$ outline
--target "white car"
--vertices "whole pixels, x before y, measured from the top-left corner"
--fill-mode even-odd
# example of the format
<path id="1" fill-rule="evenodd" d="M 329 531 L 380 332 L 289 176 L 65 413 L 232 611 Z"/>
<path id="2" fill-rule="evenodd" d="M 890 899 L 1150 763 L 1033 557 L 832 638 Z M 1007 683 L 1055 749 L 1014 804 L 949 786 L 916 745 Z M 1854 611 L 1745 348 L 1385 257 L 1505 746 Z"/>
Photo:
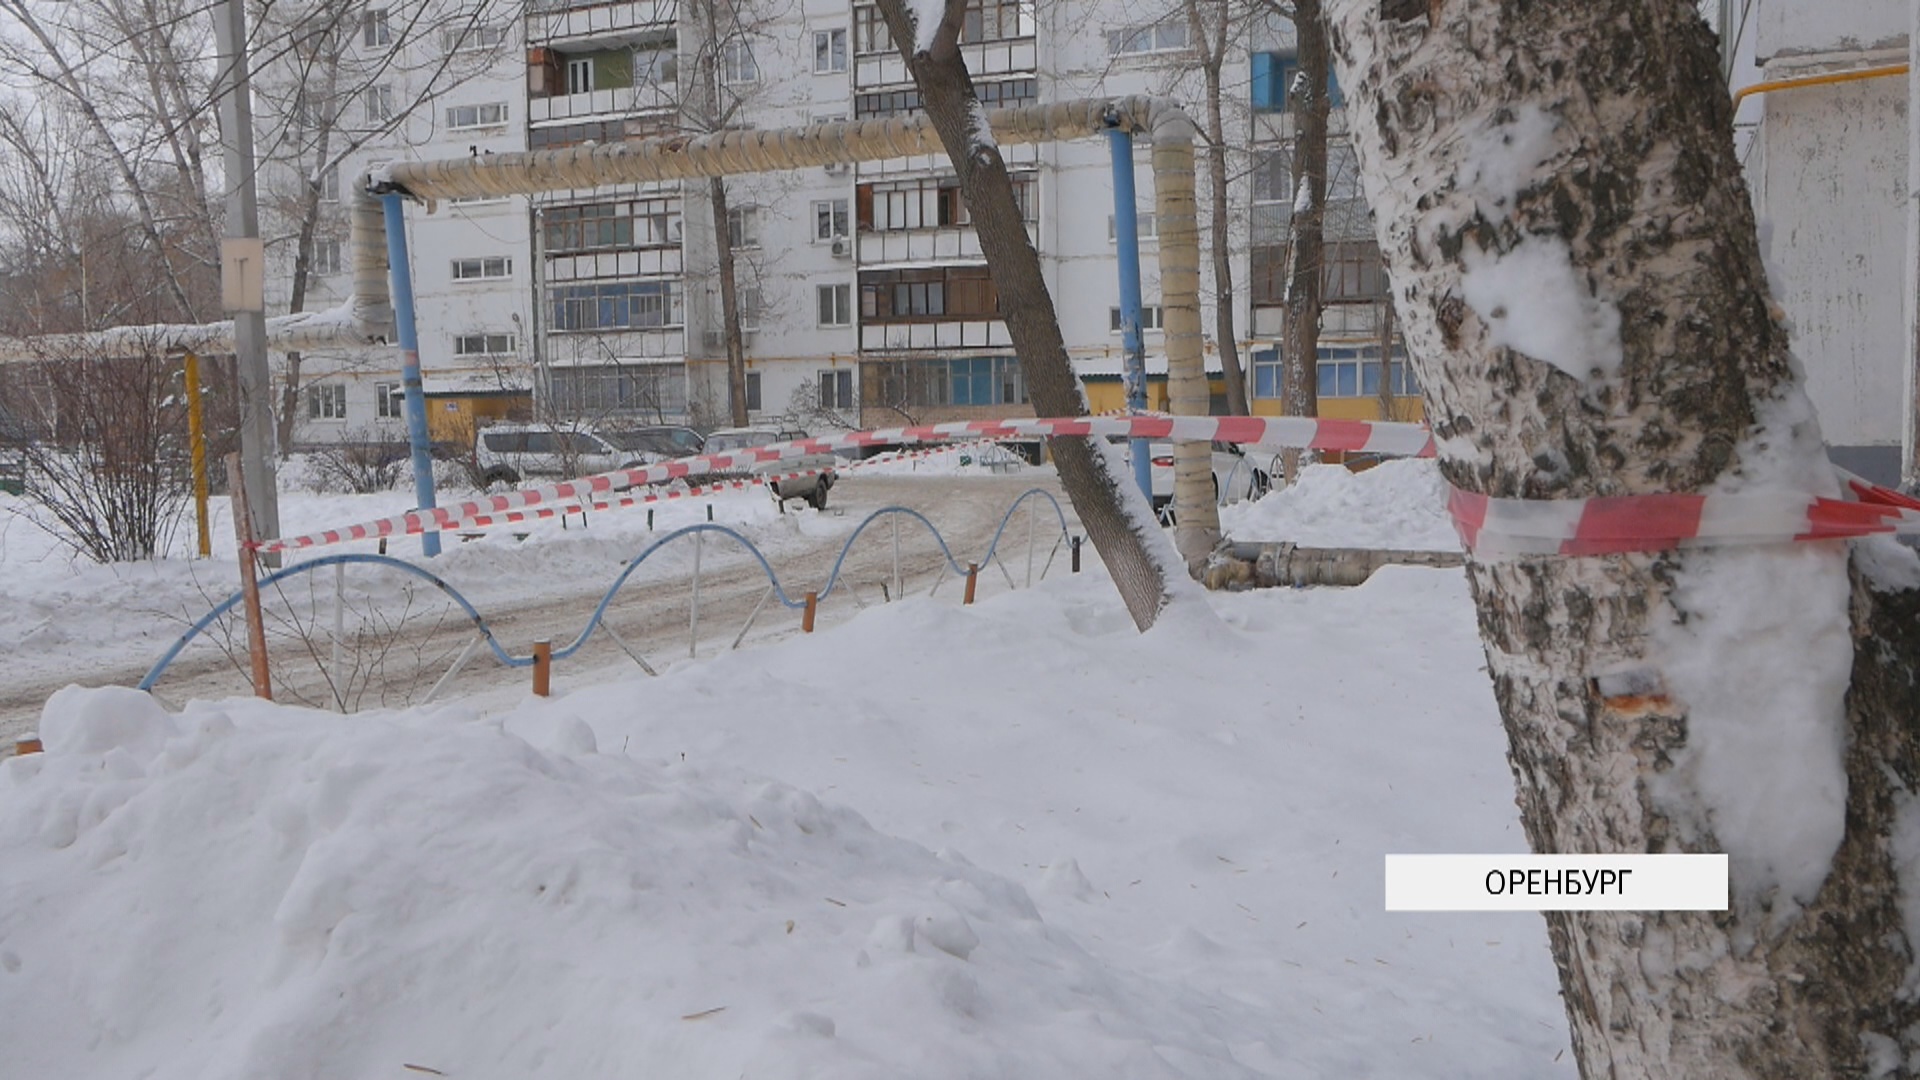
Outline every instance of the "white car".
<path id="1" fill-rule="evenodd" d="M 1238 443 L 1214 442 L 1211 449 L 1214 500 L 1220 504 L 1257 499 L 1269 489 L 1271 481 L 1266 465 L 1246 456 Z M 1152 504 L 1158 512 L 1172 503 L 1174 489 L 1174 444 L 1170 441 L 1154 441 L 1149 443 Z M 1124 454 L 1131 442 L 1121 435 L 1110 438 L 1121 445 Z"/>
<path id="2" fill-rule="evenodd" d="M 544 424 L 497 424 L 481 430 L 476 441 L 476 461 L 483 484 L 500 482 L 512 485 L 529 476 L 549 476 L 567 478 L 594 474 L 646 463 L 653 456 L 624 450 L 590 429 L 576 429 Z"/>
<path id="3" fill-rule="evenodd" d="M 769 486 L 778 498 L 803 498 L 816 509 L 825 509 L 828 492 L 838 477 L 833 467 L 837 460 L 832 453 L 809 455 L 759 463 L 742 470 L 732 470 L 714 476 L 765 476 L 812 470 L 823 470 L 814 475 L 793 478 Z M 804 431 L 771 427 L 718 429 L 707 436 L 703 453 L 712 454 L 809 438 Z"/>

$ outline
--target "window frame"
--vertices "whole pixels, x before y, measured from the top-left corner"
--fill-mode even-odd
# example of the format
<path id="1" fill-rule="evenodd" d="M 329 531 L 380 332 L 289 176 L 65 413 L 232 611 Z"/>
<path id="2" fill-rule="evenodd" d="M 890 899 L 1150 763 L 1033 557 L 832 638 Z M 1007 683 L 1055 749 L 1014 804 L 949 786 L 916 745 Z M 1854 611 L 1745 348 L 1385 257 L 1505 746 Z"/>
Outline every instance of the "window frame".
<path id="1" fill-rule="evenodd" d="M 375 383 L 375 419 L 405 420 L 405 405 L 404 386 L 399 383 Z"/>
<path id="2" fill-rule="evenodd" d="M 850 44 L 848 30 L 844 27 L 812 30 L 814 51 L 812 72 L 817 75 L 826 74 L 842 74 L 848 71 L 850 60 Z M 823 56 L 826 62 L 823 67 Z"/>
<path id="3" fill-rule="evenodd" d="M 842 240 L 850 238 L 852 223 L 852 200 L 845 198 L 811 200 L 810 215 L 813 225 L 813 243 L 829 243 L 835 240 Z"/>
<path id="4" fill-rule="evenodd" d="M 310 383 L 306 389 L 308 407 L 307 420 L 321 422 L 343 422 L 347 420 L 347 387 L 345 382 L 336 381 Z"/>
<path id="5" fill-rule="evenodd" d="M 854 383 L 854 370 L 848 366 L 824 369 L 818 369 L 816 375 L 816 391 L 819 406 L 824 409 L 854 409 L 857 405 L 858 399 Z"/>
<path id="6" fill-rule="evenodd" d="M 361 46 L 368 49 L 392 47 L 393 41 L 390 8 L 367 8 L 362 11 L 361 24 Z"/>
<path id="7" fill-rule="evenodd" d="M 506 126 L 510 121 L 511 108 L 509 102 L 500 101 L 462 105 L 451 105 L 444 107 L 447 131 L 459 131 Z M 460 117 L 461 112 L 472 113 L 472 119 L 463 122 Z M 487 117 L 490 110 L 493 117 Z"/>
<path id="8" fill-rule="evenodd" d="M 816 284 L 816 326 L 820 328 L 847 328 L 853 325 L 853 298 L 852 283 Z"/>
<path id="9" fill-rule="evenodd" d="M 734 36 L 722 42 L 720 50 L 720 80 L 723 85 L 740 85 L 760 82 L 760 72 L 750 41 L 743 36 Z"/>
<path id="10" fill-rule="evenodd" d="M 507 255 L 497 255 L 460 258 L 450 260 L 450 281 L 457 284 L 485 281 L 511 280 L 513 273 L 512 269 L 513 259 Z"/>

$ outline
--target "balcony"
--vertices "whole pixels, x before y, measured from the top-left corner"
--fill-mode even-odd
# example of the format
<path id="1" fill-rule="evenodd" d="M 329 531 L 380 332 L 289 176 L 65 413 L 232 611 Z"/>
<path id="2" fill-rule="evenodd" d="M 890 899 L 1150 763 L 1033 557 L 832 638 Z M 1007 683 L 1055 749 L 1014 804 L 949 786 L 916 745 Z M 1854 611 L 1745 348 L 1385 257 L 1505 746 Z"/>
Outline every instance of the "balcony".
<path id="1" fill-rule="evenodd" d="M 676 23 L 676 5 L 670 0 L 628 0 L 612 3 L 571 0 L 534 0 L 527 17 L 526 38 L 528 46 L 559 44 L 605 38 L 618 38 L 636 31 L 671 29 Z"/>
<path id="2" fill-rule="evenodd" d="M 585 118 L 626 115 L 672 108 L 676 104 L 673 85 L 643 85 L 545 97 L 530 97 L 528 104 L 528 118 L 530 124 Z"/>

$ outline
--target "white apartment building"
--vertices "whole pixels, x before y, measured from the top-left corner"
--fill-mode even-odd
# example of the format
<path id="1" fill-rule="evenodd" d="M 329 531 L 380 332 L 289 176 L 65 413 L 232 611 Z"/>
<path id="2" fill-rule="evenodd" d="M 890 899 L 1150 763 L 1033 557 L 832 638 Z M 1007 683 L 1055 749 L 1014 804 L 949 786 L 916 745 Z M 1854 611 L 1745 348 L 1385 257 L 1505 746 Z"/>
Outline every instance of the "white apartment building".
<path id="1" fill-rule="evenodd" d="M 714 7 L 699 0 L 542 1 L 510 20 L 456 7 L 423 19 L 394 5 L 358 14 L 347 50 L 360 66 L 392 53 L 404 55 L 344 106 L 342 124 L 376 129 L 389 107 L 405 118 L 371 134 L 339 164 L 342 179 L 385 161 L 544 149 L 683 131 L 718 98 L 729 126 L 780 127 L 914 111 L 918 96 L 874 6 L 846 0 Z M 487 399 L 559 420 L 599 424 L 726 423 L 727 379 L 710 187 L 705 181 L 611 187 L 407 210 L 422 360 L 436 438 L 503 412 Z M 1030 410 L 988 271 L 946 158 L 931 156 L 727 179 L 751 414 L 796 417 L 809 426 L 874 425 Z M 1036 6 L 1033 0 L 974 0 L 962 40 L 977 89 L 988 106 L 1140 93 L 1166 94 L 1204 115 L 1182 7 L 1104 3 Z M 1290 27 L 1261 23 L 1244 28 L 1225 64 L 1237 337 L 1258 412 L 1278 412 L 1279 255 L 1292 188 L 1287 166 Z M 1098 407 L 1116 399 L 1120 345 L 1110 157 L 1104 140 L 1005 148 L 1071 352 Z M 1350 161 L 1338 139 L 1330 155 L 1329 310 L 1323 321 L 1322 411 L 1374 416 L 1382 277 Z M 396 350 L 302 358 L 306 397 L 297 442 L 394 438 L 405 430 L 390 392 L 399 379 Z M 1148 367 L 1160 369 L 1152 179 L 1144 145 L 1136 153 Z M 306 307 L 325 307 L 346 296 L 345 260 L 323 248 Z M 292 244 L 281 241 L 280 299 L 287 303 Z M 262 121 L 277 136 L 293 125 L 286 110 Z M 1210 268 L 1203 270 L 1203 306 L 1217 297 Z M 329 235 L 344 236 L 344 219 L 330 203 Z M 472 62 L 450 75 L 446 61 L 466 52 Z M 711 61 L 718 89 L 699 77 Z"/>
<path id="2" fill-rule="evenodd" d="M 1809 391 L 1836 461 L 1881 483 L 1899 481 L 1902 435 L 1910 406 L 1903 391 L 1911 358 L 1911 312 L 1903 308 L 1903 296 L 1912 288 L 1913 240 L 1908 208 L 1909 154 L 1915 138 L 1909 111 L 1909 76 L 1898 72 L 1854 81 L 1787 87 L 1748 97 L 1739 114 L 1752 133 L 1746 149 L 1746 167 L 1776 297 L 1793 323 L 1795 350 L 1808 373 Z M 1737 86 L 1754 65 L 1763 83 L 1864 71 L 1907 62 L 1910 5 L 1896 0 L 1853 0 L 1842 5 L 1816 0 L 1724 0 L 1722 13 L 1723 43 Z"/>

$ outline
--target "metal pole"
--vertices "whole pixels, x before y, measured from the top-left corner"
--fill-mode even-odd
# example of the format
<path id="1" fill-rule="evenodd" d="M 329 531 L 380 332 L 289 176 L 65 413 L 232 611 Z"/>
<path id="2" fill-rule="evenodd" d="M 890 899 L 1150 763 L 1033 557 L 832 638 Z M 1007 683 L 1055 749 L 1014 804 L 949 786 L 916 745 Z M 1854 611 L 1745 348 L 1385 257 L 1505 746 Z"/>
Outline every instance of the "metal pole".
<path id="1" fill-rule="evenodd" d="M 344 714 L 347 710 L 344 701 L 344 694 L 340 686 L 344 629 L 344 575 L 345 563 L 335 563 L 335 588 L 330 676 L 333 683 L 336 702 Z"/>
<path id="2" fill-rule="evenodd" d="M 264 302 L 264 260 L 258 220 L 255 153 L 246 42 L 245 5 L 239 0 L 225 0 L 216 19 L 217 87 L 226 180 L 222 258 L 223 308 L 234 316 L 234 343 L 240 395 L 240 436 L 252 536 L 263 539 L 280 536 L 274 463 L 275 434 L 271 377 L 267 356 Z M 261 560 L 271 568 L 280 565 L 278 553 L 267 553 Z"/>
<path id="3" fill-rule="evenodd" d="M 206 444 L 198 356 L 190 351 L 185 354 L 184 376 L 186 387 L 192 478 L 195 503 L 197 548 L 200 558 L 210 557 L 209 490 L 206 456 Z"/>
<path id="4" fill-rule="evenodd" d="M 532 669 L 533 693 L 537 696 L 545 697 L 550 696 L 551 644 L 548 639 L 534 642 L 532 656 L 533 662 Z"/>
<path id="5" fill-rule="evenodd" d="M 391 279 L 391 288 L 396 330 L 402 355 L 402 380 L 416 496 L 419 510 L 431 510 L 436 506 L 415 318 L 413 293 L 407 247 L 402 196 L 390 193 L 382 196 Z M 430 558 L 440 554 L 441 544 L 438 531 L 422 532 L 423 555 Z"/>
<path id="6" fill-rule="evenodd" d="M 693 658 L 696 654 L 699 614 L 701 564 L 703 532 L 696 532 L 690 608 L 690 624 L 689 657 Z"/>
<path id="7" fill-rule="evenodd" d="M 891 596 L 904 596 L 901 587 L 900 549 L 899 526 L 899 513 L 891 514 L 892 534 L 893 581 Z"/>
<path id="8" fill-rule="evenodd" d="M 1113 172 L 1115 232 L 1119 271 L 1119 300 L 1124 361 L 1123 378 L 1127 409 L 1136 414 L 1145 410 L 1147 403 L 1144 346 L 1140 322 L 1141 304 L 1140 264 L 1132 141 L 1131 134 L 1117 126 L 1118 117 L 1112 117 L 1107 132 Z M 1152 499 L 1151 470 L 1147 439 L 1136 437 L 1129 440 L 1130 456 L 1137 486 L 1145 497 Z"/>
<path id="9" fill-rule="evenodd" d="M 1026 587 L 1031 588 L 1033 583 L 1033 565 L 1036 519 L 1036 504 L 1030 500 L 1029 505 L 1026 563 Z"/>

